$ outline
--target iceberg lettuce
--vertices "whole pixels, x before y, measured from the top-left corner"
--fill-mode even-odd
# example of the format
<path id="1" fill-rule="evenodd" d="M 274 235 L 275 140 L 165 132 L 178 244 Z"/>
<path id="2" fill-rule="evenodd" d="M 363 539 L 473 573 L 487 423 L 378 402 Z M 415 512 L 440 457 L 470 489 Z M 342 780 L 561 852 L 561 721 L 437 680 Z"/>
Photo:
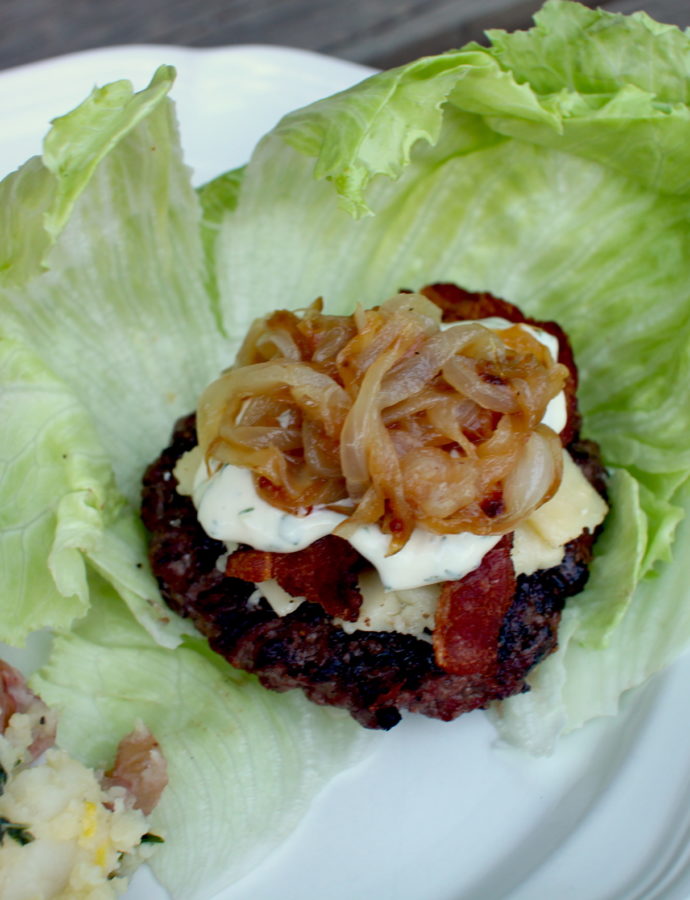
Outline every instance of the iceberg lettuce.
<path id="1" fill-rule="evenodd" d="M 0 529 L 0 582 L 2 638 L 7 643 L 20 643 L 28 633 L 44 627 L 65 628 L 89 609 L 89 594 L 83 555 L 99 544 L 103 529 L 103 509 L 109 494 L 114 494 L 111 467 L 83 407 L 35 354 L 16 341 L 0 338 L 0 413 L 3 425 L 3 439 L 0 454 Z"/>
<path id="2" fill-rule="evenodd" d="M 245 734 L 221 753 L 215 745 L 243 708 L 248 730 L 268 728 L 271 741 L 302 731 L 319 777 L 305 783 L 291 744 L 265 758 L 285 813 L 267 839 L 277 840 L 321 780 L 347 762 L 358 745 L 357 728 L 336 713 L 311 708 L 292 697 L 266 697 L 254 683 L 213 658 L 163 606 L 145 564 L 145 538 L 135 516 L 140 474 L 166 441 L 174 418 L 194 407 L 199 392 L 228 362 L 252 318 L 277 307 L 300 307 L 323 295 L 328 311 L 340 312 L 431 281 L 450 281 L 503 296 L 537 317 L 558 319 L 571 336 L 580 368 L 584 434 L 597 440 L 612 471 L 611 496 L 617 507 L 606 528 L 588 588 L 563 617 L 561 650 L 536 671 L 531 695 L 510 700 L 500 713 L 502 733 L 543 752 L 558 734 L 614 707 L 620 694 L 672 659 L 690 640 L 686 578 L 688 476 L 690 472 L 690 37 L 641 15 L 616 16 L 563 0 L 548 0 L 529 33 L 490 32 L 490 46 L 472 45 L 385 72 L 286 117 L 261 141 L 245 169 L 228 173 L 196 192 L 182 158 L 169 91 L 174 73 L 164 66 L 141 93 L 122 81 L 96 90 L 78 109 L 54 122 L 41 159 L 32 159 L 0 184 L 0 404 L 9 436 L 0 452 L 0 515 L 3 554 L 0 638 L 18 645 L 36 628 L 58 631 L 51 659 L 34 684 L 66 712 L 61 739 L 74 751 L 98 763 L 136 715 L 158 726 L 176 773 L 198 752 L 205 761 L 193 773 L 207 796 L 228 797 L 219 765 L 237 766 L 256 839 L 267 796 L 253 798 Z M 186 847 L 161 857 L 160 878 L 193 894 L 209 889 L 179 874 L 195 855 L 212 866 L 216 843 L 201 846 L 203 813 L 178 781 L 161 811 L 171 847 Z M 188 744 L 188 727 L 207 702 L 210 722 L 199 749 Z M 85 692 L 87 661 L 98 663 L 101 703 Z M 183 804 L 192 839 L 175 844 L 176 803 Z M 238 855 L 212 871 L 213 885 L 242 871 Z M 141 684 L 136 663 L 145 658 L 152 677 Z M 228 698 L 227 706 L 209 700 L 209 684 Z M 179 724 L 165 711 L 177 703 Z M 195 689 L 174 691 L 169 680 Z"/>

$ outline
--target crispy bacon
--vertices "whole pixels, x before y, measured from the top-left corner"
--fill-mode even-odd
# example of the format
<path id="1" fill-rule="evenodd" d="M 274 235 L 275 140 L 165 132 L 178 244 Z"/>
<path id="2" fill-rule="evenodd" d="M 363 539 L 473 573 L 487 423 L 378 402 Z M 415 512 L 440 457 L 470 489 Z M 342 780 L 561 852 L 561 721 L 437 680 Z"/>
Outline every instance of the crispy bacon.
<path id="1" fill-rule="evenodd" d="M 318 603 L 328 615 L 350 621 L 356 621 L 362 600 L 357 584 L 357 574 L 364 561 L 346 540 L 333 535 L 327 535 L 301 551 L 286 553 L 250 550 L 238 550 L 228 558 L 225 575 L 256 583 L 273 579 L 291 596 L 305 597 L 310 602 Z"/>
<path id="2" fill-rule="evenodd" d="M 497 655 L 500 631 L 506 614 L 514 598 L 516 590 L 516 578 L 511 557 L 512 534 L 504 536 L 496 546 L 485 555 L 480 566 L 461 579 L 443 583 L 436 614 L 433 642 L 436 663 L 446 672 L 457 675 L 480 675 L 490 678 L 496 675 L 498 668 Z"/>
<path id="3" fill-rule="evenodd" d="M 225 574 L 230 577 L 238 578 L 245 581 L 257 584 L 273 579 L 275 575 L 275 564 L 278 554 L 268 551 L 253 550 L 239 550 L 231 554 L 226 562 Z"/>

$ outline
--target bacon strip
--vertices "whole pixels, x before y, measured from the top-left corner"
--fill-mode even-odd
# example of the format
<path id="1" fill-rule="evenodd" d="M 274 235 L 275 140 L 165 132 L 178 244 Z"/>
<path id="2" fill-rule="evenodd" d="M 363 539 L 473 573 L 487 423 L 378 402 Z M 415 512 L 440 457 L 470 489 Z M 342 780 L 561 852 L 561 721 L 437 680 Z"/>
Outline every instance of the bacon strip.
<path id="1" fill-rule="evenodd" d="M 433 644 L 436 663 L 448 673 L 459 675 L 481 675 L 490 678 L 496 675 L 498 667 L 497 653 L 501 626 L 514 598 L 516 590 L 516 578 L 511 557 L 512 534 L 504 536 L 496 546 L 486 554 L 480 566 L 460 580 L 445 582 L 442 587 L 436 615 Z"/>
<path id="2" fill-rule="evenodd" d="M 225 575 L 256 583 L 273 579 L 291 596 L 305 597 L 309 601 L 319 604 L 328 615 L 350 621 L 356 621 L 362 601 L 357 585 L 357 574 L 363 563 L 361 556 L 343 539 L 333 535 L 327 535 L 303 550 L 287 553 L 274 553 L 266 551 L 248 550 L 238 550 L 228 558 Z"/>
<path id="3" fill-rule="evenodd" d="M 257 584 L 274 578 L 275 558 L 279 555 L 268 551 L 254 550 L 244 550 L 235 552 L 229 556 L 226 564 L 225 575 Z"/>

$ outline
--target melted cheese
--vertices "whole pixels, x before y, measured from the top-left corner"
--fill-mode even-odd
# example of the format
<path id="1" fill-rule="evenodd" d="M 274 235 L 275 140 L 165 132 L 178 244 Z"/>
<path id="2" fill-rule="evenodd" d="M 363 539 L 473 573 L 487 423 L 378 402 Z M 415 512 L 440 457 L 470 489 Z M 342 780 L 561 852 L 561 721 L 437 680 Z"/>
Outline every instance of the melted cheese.
<path id="1" fill-rule="evenodd" d="M 284 616 L 292 612 L 296 609 L 305 601 L 305 597 L 294 597 L 286 591 L 273 579 L 256 584 L 259 594 L 267 600 L 276 614 L 280 616 Z"/>
<path id="2" fill-rule="evenodd" d="M 395 631 L 399 633 L 409 634 L 419 639 L 431 640 L 431 633 L 434 629 L 435 615 L 442 585 L 438 583 L 399 591 L 385 591 L 376 570 L 368 570 L 360 574 L 358 586 L 363 599 L 358 618 L 354 623 L 338 619 L 333 620 L 347 633 L 358 631 Z"/>
<path id="3" fill-rule="evenodd" d="M 565 544 L 577 537 L 585 530 L 592 532 L 603 520 L 608 509 L 607 504 L 585 477 L 568 453 L 563 451 L 563 474 L 560 486 L 554 497 L 538 509 L 515 530 L 513 560 L 517 574 L 531 574 L 537 570 L 556 566 L 562 561 Z"/>

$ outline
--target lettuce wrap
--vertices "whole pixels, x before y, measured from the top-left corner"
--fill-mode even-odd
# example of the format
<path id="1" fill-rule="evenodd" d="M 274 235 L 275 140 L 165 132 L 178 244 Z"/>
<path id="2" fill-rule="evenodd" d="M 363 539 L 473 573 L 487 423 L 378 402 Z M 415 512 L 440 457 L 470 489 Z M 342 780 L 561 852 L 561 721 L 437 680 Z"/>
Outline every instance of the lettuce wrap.
<path id="1" fill-rule="evenodd" d="M 537 318 L 557 320 L 571 337 L 579 367 L 583 434 L 599 442 L 610 474 L 611 515 L 601 536 L 588 587 L 567 608 L 560 631 L 561 649 L 535 671 L 530 693 L 507 701 L 492 713 L 503 737 L 540 754 L 552 750 L 559 735 L 617 707 L 619 697 L 676 657 L 690 641 L 687 509 L 690 499 L 690 38 L 675 27 L 660 25 L 644 14 L 617 16 L 562 0 L 548 0 L 528 32 L 489 32 L 489 47 L 474 44 L 383 73 L 287 116 L 260 142 L 247 166 L 196 190 L 183 161 L 169 91 L 175 74 L 165 66 L 139 94 L 125 81 L 96 89 L 78 109 L 54 121 L 41 157 L 30 160 L 0 184 L 0 401 L 5 426 L 0 468 L 2 542 L 0 639 L 19 646 L 36 629 L 51 628 L 56 634 L 50 659 L 33 684 L 46 700 L 64 710 L 61 740 L 75 754 L 98 766 L 137 717 L 149 720 L 177 772 L 193 767 L 205 794 L 232 803 L 264 850 L 284 836 L 318 786 L 362 750 L 359 730 L 336 712 L 312 708 L 292 696 L 267 698 L 255 682 L 212 657 L 184 623 L 163 606 L 146 563 L 146 539 L 138 520 L 138 487 L 144 467 L 165 446 L 174 418 L 194 408 L 200 390 L 228 364 L 252 318 L 280 307 L 302 307 L 321 295 L 332 314 L 371 304 L 401 289 L 446 280 L 503 297 Z M 237 853 L 223 855 L 229 835 L 210 836 L 194 792 L 172 792 L 170 801 L 186 808 L 184 840 L 169 805 L 159 815 L 171 849 L 154 857 L 155 871 L 174 896 L 199 897 L 256 863 L 259 855 L 236 840 Z M 250 731 L 256 727 L 272 775 L 257 794 Z M 294 735 L 307 742 L 313 765 L 299 766 Z M 265 832 L 261 816 L 277 805 L 284 811 Z M 98 661 L 97 704 L 85 660 Z M 214 861 L 204 882 L 191 860 Z M 231 797 L 223 767 L 232 766 L 237 779 Z M 227 695 L 228 705 L 207 701 L 215 690 Z M 171 702 L 180 706 L 180 719 L 165 718 Z M 209 707 L 209 721 L 198 727 L 201 708 Z M 142 685 L 143 658 L 153 674 Z M 212 756 L 222 739 L 225 759 Z"/>

